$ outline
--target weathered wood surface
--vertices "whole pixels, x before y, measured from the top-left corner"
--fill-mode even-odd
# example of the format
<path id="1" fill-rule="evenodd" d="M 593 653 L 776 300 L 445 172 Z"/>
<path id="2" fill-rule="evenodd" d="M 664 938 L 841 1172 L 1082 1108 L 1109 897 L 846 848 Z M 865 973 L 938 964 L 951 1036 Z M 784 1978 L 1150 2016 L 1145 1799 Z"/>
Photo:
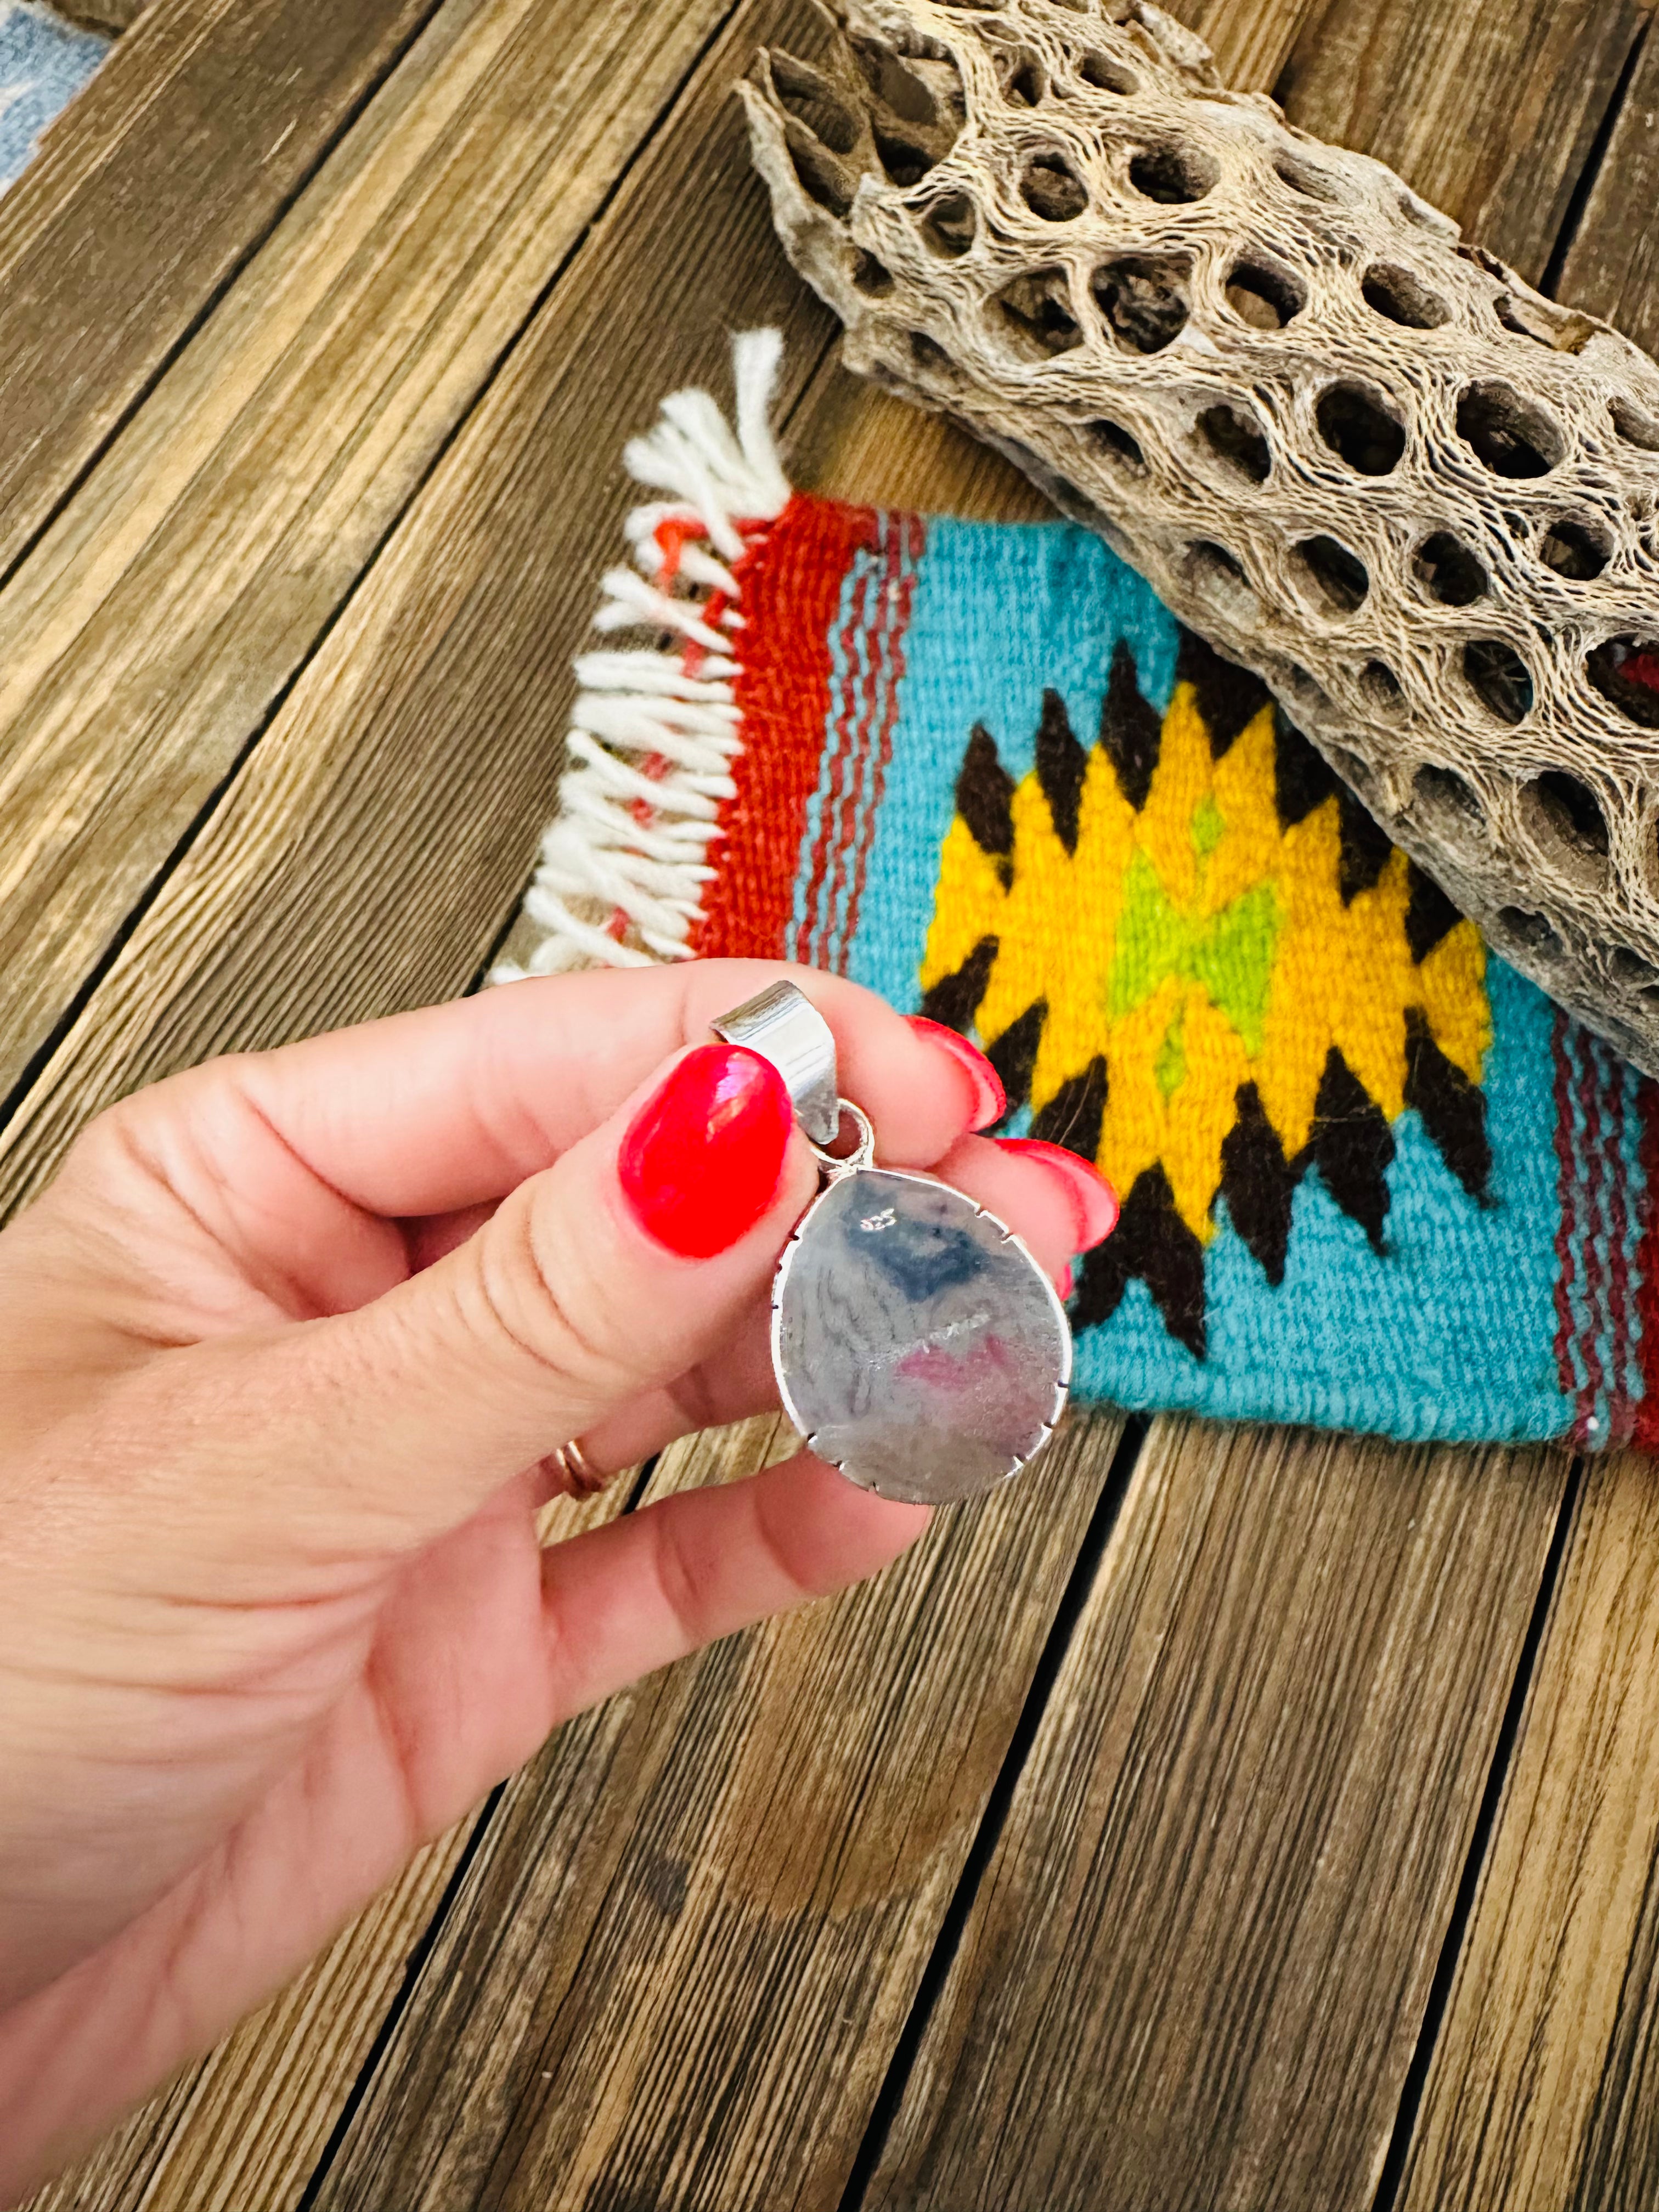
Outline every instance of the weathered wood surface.
<path id="1" fill-rule="evenodd" d="M 1560 1455 L 1412 1450 L 1285 1431 L 1213 1431 L 1169 1420 L 1156 1424 L 1051 1695 L 866 2204 L 891 2212 L 1045 2212 L 1060 2205 L 1148 2212 L 1369 2205 L 1412 2055 L 1566 1474 Z"/>
<path id="2" fill-rule="evenodd" d="M 1370 2203 L 1412 2060 L 1438 2024 L 1431 1986 L 1494 1764 L 1567 1474 L 1565 1461 L 1386 1449 L 1159 1424 L 1131 1475 L 1105 1420 L 1072 1437 L 1063 1482 L 957 1517 L 877 1587 L 711 1653 L 567 1729 L 487 1819 L 438 1847 L 301 1982 L 39 2203 L 41 2212 L 410 2205 L 776 2206 L 1317 2207 Z M 319 350 L 297 395 L 306 435 L 214 443 L 242 588 L 292 658 L 259 657 L 240 702 L 204 628 L 196 659 L 171 662 L 184 714 L 217 683 L 241 732 L 192 803 L 207 812 L 104 971 L 99 957 L 127 917 L 63 965 L 53 1014 L 87 994 L 27 1090 L 0 1154 L 3 1202 L 36 1188 L 85 1115 L 137 1083 L 222 1046 L 262 1042 L 464 988 L 508 917 L 556 781 L 569 669 L 628 494 L 614 456 L 674 382 L 720 383 L 726 330 L 780 319 L 792 337 L 787 404 L 803 474 L 836 491 L 989 515 L 1033 511 L 1001 464 L 820 365 L 829 331 L 773 249 L 726 90 L 761 40 L 801 47 L 812 31 L 786 0 L 745 0 L 637 159 L 623 124 L 568 188 L 617 196 L 567 265 L 530 239 L 554 283 L 520 337 L 505 318 L 434 417 L 425 401 L 330 395 L 340 370 L 442 384 L 443 317 L 388 323 L 362 352 Z M 1489 1875 L 1423 2107 L 1409 2202 L 1438 2203 L 1437 2176 L 1475 2176 L 1481 2203 L 1643 2202 L 1651 1915 L 1643 1869 L 1651 1522 L 1638 1468 L 1600 1470 L 1576 1521 L 1493 1849 L 1547 1870 L 1506 1922 Z M 1218 43 L 1234 81 L 1280 88 L 1297 120 L 1380 151 L 1536 276 L 1642 28 L 1635 8 L 1522 0 L 1195 0 L 1178 10 Z M 417 47 L 80 490 L 53 527 L 90 596 L 60 632 L 66 682 L 88 675 L 104 584 L 141 613 L 167 571 L 144 572 L 140 515 L 188 556 L 215 518 L 143 444 L 149 410 L 206 342 L 235 331 L 244 288 L 328 254 L 314 213 L 423 66 Z M 325 442 L 343 403 L 392 449 L 380 524 L 312 598 L 292 559 L 356 454 Z M 1574 252 L 1625 270 L 1617 314 L 1644 313 L 1638 256 L 1600 186 L 1585 202 Z M 447 0 L 452 68 L 466 71 L 508 0 Z M 1523 2197 L 1466 2124 L 1483 2097 L 1542 2185 Z M 1542 2041 L 1571 2121 L 1539 2148 L 1524 2057 Z M 1638 177 L 1642 60 L 1608 143 Z M 1598 2087 L 1570 2034 L 1585 2002 L 1607 2029 Z M 498 181 L 488 144 L 462 131 L 442 143 Z M 93 759 L 88 793 L 131 771 L 119 745 Z M 712 1462 L 696 1449 L 665 1461 L 659 1482 L 693 1480 Z M 1108 2148 L 1065 2144 L 1069 2097 Z M 402 265 L 418 294 L 436 231 Z"/>
<path id="3" fill-rule="evenodd" d="M 433 0 L 153 0 L 0 204 L 0 578 L 3 576 L 114 428 L 438 4 Z"/>
<path id="4" fill-rule="evenodd" d="M 730 90 L 760 38 L 783 24 L 798 38 L 813 35 L 801 0 L 751 0 L 724 35 L 427 484 L 187 853 L 180 859 L 0 1137 L 0 1209 L 36 1187 L 90 1110 L 142 1083 L 216 1050 L 255 1047 L 464 990 L 512 915 L 556 795 L 575 649 L 586 635 L 600 571 L 616 558 L 632 489 L 618 466 L 621 443 L 678 381 L 725 384 L 729 331 L 753 321 L 777 320 L 790 337 L 786 405 L 830 339 L 828 317 L 804 296 L 772 240 L 763 195 L 743 160 L 740 117 Z M 684 219 L 665 226 L 661 200 L 682 191 Z"/>
<path id="5" fill-rule="evenodd" d="M 1659 234 L 1651 217 L 1659 196 L 1659 38 L 1645 36 L 1609 135 L 1606 153 L 1585 198 L 1583 216 L 1561 270 L 1560 295 L 1607 318 L 1650 352 L 1659 349 Z"/>
<path id="6" fill-rule="evenodd" d="M 77 981 L 93 967 L 270 714 L 480 390 L 731 0 L 562 0 L 559 38 L 548 37 L 546 0 L 447 0 L 416 46 L 0 598 L 0 815 L 20 826 L 0 861 L 0 958 L 9 980 L 0 1028 L 0 1094 L 10 1090 L 43 1046 Z"/>
<path id="7" fill-rule="evenodd" d="M 1316 135 L 1370 151 L 1397 169 L 1423 196 L 1455 217 L 1469 236 L 1504 258 L 1534 284 L 1542 280 L 1631 51 L 1647 23 L 1648 0 L 1328 0 L 1310 14 L 1277 90 L 1291 119 Z"/>

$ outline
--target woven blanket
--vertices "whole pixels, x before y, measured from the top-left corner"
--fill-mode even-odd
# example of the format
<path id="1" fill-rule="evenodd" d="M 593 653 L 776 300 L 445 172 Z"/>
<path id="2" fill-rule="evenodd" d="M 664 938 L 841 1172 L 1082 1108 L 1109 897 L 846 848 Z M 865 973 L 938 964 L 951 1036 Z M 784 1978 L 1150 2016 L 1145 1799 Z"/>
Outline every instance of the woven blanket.
<path id="1" fill-rule="evenodd" d="M 41 132 L 95 71 L 112 46 L 110 39 L 71 26 L 35 0 L 0 0 L 0 191 L 15 180 L 27 165 Z"/>
<path id="2" fill-rule="evenodd" d="M 838 972 L 975 1038 L 1007 1087 L 1011 1128 L 1068 1146 L 1101 1167 L 1123 1200 L 1117 1233 L 1079 1265 L 1073 1303 L 1079 1395 L 1125 1406 L 1319 1424 L 1410 1438 L 1563 1439 L 1588 1447 L 1659 1439 L 1659 1115 L 1656 1089 L 1502 962 L 1384 835 L 1258 684 L 1184 629 L 1098 538 L 1072 525 L 986 526 L 791 495 L 764 430 L 770 350 L 761 336 L 739 342 L 739 440 L 701 394 L 678 394 L 629 461 L 665 497 L 635 514 L 635 566 L 609 577 L 602 626 L 655 630 L 648 645 L 586 655 L 562 801 L 527 908 L 544 936 L 529 968 L 709 955 L 781 956 Z"/>

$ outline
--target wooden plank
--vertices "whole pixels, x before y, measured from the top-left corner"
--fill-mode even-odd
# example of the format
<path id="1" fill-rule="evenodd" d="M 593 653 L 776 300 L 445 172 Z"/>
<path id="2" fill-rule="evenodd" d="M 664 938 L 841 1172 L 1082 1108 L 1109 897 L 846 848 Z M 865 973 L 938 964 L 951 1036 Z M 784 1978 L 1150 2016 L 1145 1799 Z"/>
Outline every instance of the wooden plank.
<path id="1" fill-rule="evenodd" d="M 0 1026 L 0 1093 L 15 1085 L 72 994 L 266 718 L 605 198 L 629 155 L 733 0 L 561 0 L 559 37 L 548 37 L 545 0 L 447 0 L 434 23 L 210 323 L 179 359 L 0 600 L 0 816 L 18 826 L 0 858 L 0 956 L 9 982 Z"/>
<path id="2" fill-rule="evenodd" d="M 1629 1454 L 1594 1464 L 1587 1474 L 1443 2026 L 1426 2081 L 1401 2201 L 1407 2212 L 1437 2206 L 1645 2208 L 1659 2195 L 1655 2087 L 1659 2052 L 1659 1493 L 1651 1462 Z"/>
<path id="3" fill-rule="evenodd" d="M 1582 219 L 1562 270 L 1559 295 L 1608 319 L 1650 352 L 1659 348 L 1659 241 L 1649 216 L 1659 191 L 1659 39 L 1646 37 L 1585 204 Z"/>
<path id="4" fill-rule="evenodd" d="M 435 8 L 432 0 L 155 0 L 67 113 L 47 133 L 37 159 L 0 202 L 0 359 L 5 397 L 0 413 L 0 574 L 3 578 L 106 440 Z"/>
<path id="5" fill-rule="evenodd" d="M 1005 1754 L 1071 1565 L 1103 1492 L 1118 1423 L 1080 1417 L 1032 1474 L 975 1510 L 942 1514 L 916 1551 L 878 1582 L 714 1648 L 581 1721 L 516 1783 L 472 1869 L 368 2095 L 313 2197 L 318 2212 L 386 2203 L 406 2212 L 593 2203 L 763 2212 L 836 2204 L 915 1983 Z M 745 1450 L 696 1455 L 727 1480 L 793 1442 L 781 1421 L 751 1425 Z"/>
<path id="6" fill-rule="evenodd" d="M 1328 0 L 1306 22 L 1278 89 L 1294 122 L 1320 136 L 1373 153 L 1399 170 L 1420 193 L 1463 223 L 1466 232 L 1536 283 L 1542 275 L 1629 53 L 1647 18 L 1645 0 Z"/>
<path id="7" fill-rule="evenodd" d="M 1305 24 L 1318 9 L 1322 0 L 1175 0 L 1168 11 L 1206 40 L 1213 51 L 1219 73 L 1237 89 L 1273 91 Z"/>
<path id="8" fill-rule="evenodd" d="M 1491 1749 L 1528 1624 L 1567 1463 L 1557 1455 L 1412 1449 L 1285 1431 L 1215 1431 L 1168 1420 L 1156 1424 L 1049 1702 L 866 2204 L 921 2212 L 1104 2206 L 1209 2212 L 1218 2205 L 1342 2208 L 1369 2205 L 1455 1894 Z"/>
<path id="9" fill-rule="evenodd" d="M 210 2057 L 160 2092 L 82 2163 L 39 2192 L 24 2212 L 293 2212 L 295 2211 L 447 1892 L 483 1831 L 484 1817 L 475 1812 L 422 1851 L 292 1985 L 238 2027 Z M 635 1478 L 623 1474 L 600 1498 L 582 1504 L 559 1498 L 546 1509 L 540 1524 L 544 1542 L 556 1542 L 617 1517 L 631 1493 Z"/>

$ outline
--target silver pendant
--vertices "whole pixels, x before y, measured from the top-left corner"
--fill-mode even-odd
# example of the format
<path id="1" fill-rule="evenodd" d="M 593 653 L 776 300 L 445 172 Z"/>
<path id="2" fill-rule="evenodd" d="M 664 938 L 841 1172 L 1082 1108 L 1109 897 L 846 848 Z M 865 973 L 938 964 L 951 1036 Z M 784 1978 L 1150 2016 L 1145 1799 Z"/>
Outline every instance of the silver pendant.
<path id="1" fill-rule="evenodd" d="M 713 1024 L 718 1035 L 761 1053 L 782 1073 L 820 1165 L 823 1186 L 787 1245 L 775 1277 L 771 1305 L 772 1361 L 783 1406 L 811 1449 L 859 1485 L 890 1498 L 934 1504 L 979 1495 L 1019 1472 L 1051 1435 L 1065 1404 L 1072 1368 L 1072 1336 L 1063 1303 L 1024 1243 L 1000 1220 L 948 1186 L 923 1176 L 875 1167 L 873 1131 L 862 1112 L 836 1094 L 833 1034 L 802 993 L 784 982 Z M 856 1126 L 859 1143 L 845 1158 L 827 1151 L 844 1115 Z"/>

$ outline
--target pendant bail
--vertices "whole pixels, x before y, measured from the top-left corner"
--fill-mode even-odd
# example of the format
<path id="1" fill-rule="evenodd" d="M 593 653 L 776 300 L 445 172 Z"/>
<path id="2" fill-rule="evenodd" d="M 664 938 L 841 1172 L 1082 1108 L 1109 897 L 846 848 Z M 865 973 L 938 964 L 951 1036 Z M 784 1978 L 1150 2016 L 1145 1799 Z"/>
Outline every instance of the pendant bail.
<path id="1" fill-rule="evenodd" d="M 712 1022 L 710 1027 L 726 1042 L 754 1051 L 775 1066 L 787 1086 L 800 1127 L 814 1146 L 825 1150 L 836 1142 L 841 1127 L 842 1106 L 838 1091 L 836 1040 L 829 1024 L 803 992 L 792 982 L 780 981 Z"/>

